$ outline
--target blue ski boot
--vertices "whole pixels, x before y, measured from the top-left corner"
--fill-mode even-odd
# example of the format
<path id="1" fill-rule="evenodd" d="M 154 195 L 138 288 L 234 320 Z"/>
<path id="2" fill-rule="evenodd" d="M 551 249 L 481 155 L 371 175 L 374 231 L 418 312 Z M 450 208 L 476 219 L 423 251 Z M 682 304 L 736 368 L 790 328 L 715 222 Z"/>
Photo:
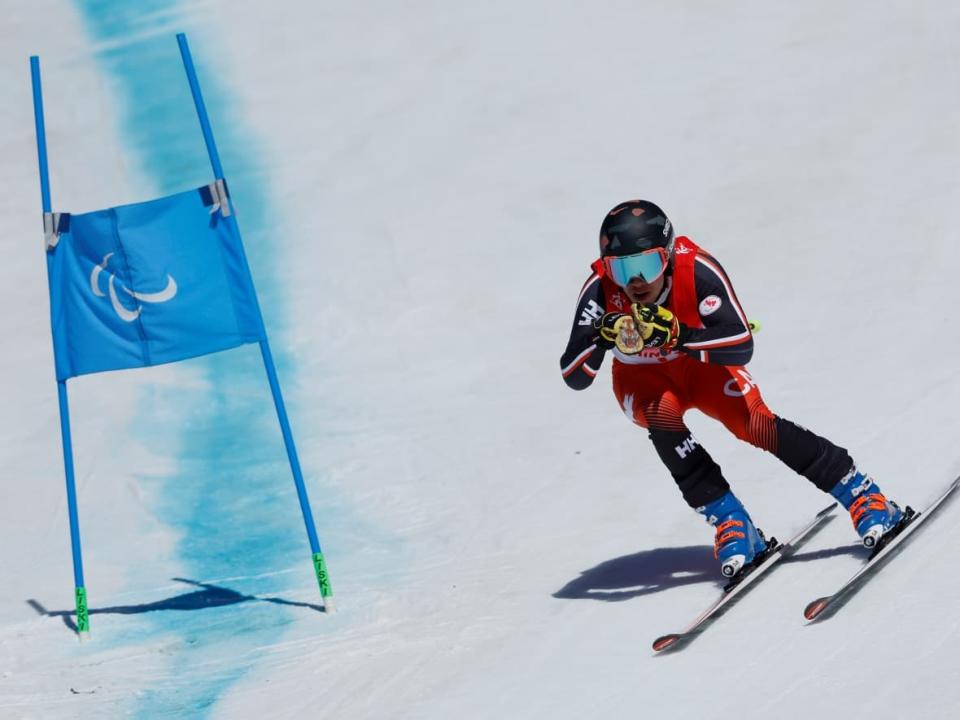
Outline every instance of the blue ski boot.
<path id="1" fill-rule="evenodd" d="M 733 577 L 745 566 L 752 562 L 760 552 L 766 549 L 766 541 L 761 533 L 755 526 L 741 503 L 729 490 L 725 495 L 704 506 L 697 508 L 697 512 L 705 516 L 708 523 L 716 528 L 714 552 L 721 565 L 721 573 L 727 578 Z"/>
<path id="2" fill-rule="evenodd" d="M 853 524 L 865 547 L 873 548 L 883 535 L 895 527 L 903 517 L 903 513 L 899 506 L 886 498 L 871 477 L 860 472 L 854 466 L 850 471 L 830 492 L 850 513 Z"/>

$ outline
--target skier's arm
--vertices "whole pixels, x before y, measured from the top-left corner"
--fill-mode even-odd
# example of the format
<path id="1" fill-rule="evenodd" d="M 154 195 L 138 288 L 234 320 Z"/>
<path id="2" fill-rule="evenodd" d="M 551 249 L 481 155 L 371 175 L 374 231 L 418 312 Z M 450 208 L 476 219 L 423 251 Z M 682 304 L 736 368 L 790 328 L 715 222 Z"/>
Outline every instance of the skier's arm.
<path id="1" fill-rule="evenodd" d="M 723 269 L 712 257 L 698 256 L 695 265 L 695 282 L 700 316 L 704 329 L 684 328 L 680 349 L 700 361 L 723 365 L 746 365 L 753 355 L 753 339 L 747 318 L 737 298 L 731 282 Z"/>
<path id="2" fill-rule="evenodd" d="M 598 338 L 598 331 L 594 326 L 594 322 L 601 318 L 605 312 L 602 288 L 598 274 L 593 273 L 583 286 L 579 297 L 568 344 L 560 360 L 561 373 L 566 384 L 574 390 L 583 390 L 591 385 L 602 363 L 605 352 L 605 343 Z"/>

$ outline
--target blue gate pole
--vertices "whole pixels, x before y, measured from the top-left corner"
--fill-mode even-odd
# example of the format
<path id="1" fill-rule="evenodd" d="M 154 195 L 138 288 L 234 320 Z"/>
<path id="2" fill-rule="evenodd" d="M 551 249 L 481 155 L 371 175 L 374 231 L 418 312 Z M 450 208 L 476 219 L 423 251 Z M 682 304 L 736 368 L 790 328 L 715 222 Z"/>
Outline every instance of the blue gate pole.
<path id="1" fill-rule="evenodd" d="M 65 380 L 58 380 L 58 395 L 68 508 L 75 587 L 75 595 L 77 630 L 81 640 L 89 634 L 89 618 L 86 592 L 83 574 L 81 545 L 76 495 L 67 388 Z M 41 192 L 42 206 L 46 225 L 51 209 L 40 70 L 39 57 L 31 56 L 30 60 Z"/>
<path id="2" fill-rule="evenodd" d="M 309 541 L 315 573 L 326 612 L 334 611 L 332 588 L 324 557 L 315 528 L 314 521 L 294 441 L 284 403 L 256 291 L 253 287 L 253 280 L 241 241 L 239 245 L 247 277 L 256 306 L 261 338 L 259 344 L 283 437 Z M 216 180 L 222 182 L 224 175 L 185 34 L 179 32 L 177 39 L 197 113 Z M 239 227 L 232 212 L 223 218 L 236 236 L 240 240 Z"/>

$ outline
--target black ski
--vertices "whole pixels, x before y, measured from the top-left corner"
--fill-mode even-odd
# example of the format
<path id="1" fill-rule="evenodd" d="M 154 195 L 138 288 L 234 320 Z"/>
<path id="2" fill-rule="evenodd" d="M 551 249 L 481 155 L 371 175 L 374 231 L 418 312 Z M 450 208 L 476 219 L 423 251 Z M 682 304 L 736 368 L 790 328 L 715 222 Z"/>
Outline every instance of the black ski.
<path id="1" fill-rule="evenodd" d="M 960 486 L 960 477 L 957 477 L 929 507 L 918 513 L 908 506 L 904 512 L 904 518 L 896 528 L 882 537 L 867 563 L 834 593 L 817 599 L 809 603 L 804 610 L 804 615 L 807 620 L 812 621 L 823 619 L 832 615 L 844 605 L 863 585 L 870 578 L 874 576 L 884 563 L 900 550 L 906 542 L 953 494 Z"/>
<path id="2" fill-rule="evenodd" d="M 827 522 L 832 519 L 836 504 L 832 504 L 818 513 L 812 521 L 805 526 L 784 544 L 779 544 L 772 538 L 763 557 L 746 568 L 725 587 L 721 596 L 704 611 L 682 632 L 664 635 L 656 639 L 653 644 L 653 651 L 660 652 L 670 649 L 677 649 L 704 630 L 707 624 L 717 617 L 750 587 L 762 578 L 779 561 L 793 554 L 800 545 L 807 540 Z"/>

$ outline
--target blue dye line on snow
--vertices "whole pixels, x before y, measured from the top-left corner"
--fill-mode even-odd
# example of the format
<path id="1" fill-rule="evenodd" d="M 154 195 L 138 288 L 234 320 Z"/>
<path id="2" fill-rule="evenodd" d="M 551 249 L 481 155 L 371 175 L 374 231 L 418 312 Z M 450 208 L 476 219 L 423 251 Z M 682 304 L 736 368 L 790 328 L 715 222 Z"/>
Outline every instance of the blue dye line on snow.
<path id="1" fill-rule="evenodd" d="M 292 585 L 303 586 L 300 574 L 266 575 L 301 561 L 309 574 L 309 550 L 258 347 L 246 347 L 188 362 L 205 377 L 204 388 L 187 390 L 157 386 L 150 390 L 151 419 L 139 428 L 148 447 L 178 448 L 176 473 L 162 478 L 143 477 L 144 484 L 156 483 L 159 499 L 156 516 L 180 532 L 177 551 L 188 581 L 216 584 L 214 588 L 184 583 L 183 598 L 154 604 L 170 611 L 137 613 L 136 639 L 128 634 L 117 642 L 176 637 L 166 648 L 174 654 L 167 677 L 155 679 L 130 711 L 135 717 L 203 717 L 256 660 L 256 649 L 276 640 L 298 613 L 314 611 L 291 603 L 257 601 L 252 595 L 278 597 Z M 97 57 L 118 90 L 125 150 L 161 196 L 207 183 L 213 178 L 174 37 L 179 14 L 177 3 L 160 0 L 75 0 L 98 46 Z M 254 176 L 256 151 L 205 61 L 213 51 L 194 42 L 191 46 L 232 194 L 241 203 L 238 216 L 269 329 L 271 316 L 279 317 L 278 284 L 269 263 L 268 198 Z M 207 606 L 200 612 L 182 612 L 192 602 Z M 283 383 L 285 359 L 280 352 L 277 358 Z M 90 172 L 91 168 L 71 168 L 70 173 Z M 242 578 L 218 583 L 216 578 Z"/>

